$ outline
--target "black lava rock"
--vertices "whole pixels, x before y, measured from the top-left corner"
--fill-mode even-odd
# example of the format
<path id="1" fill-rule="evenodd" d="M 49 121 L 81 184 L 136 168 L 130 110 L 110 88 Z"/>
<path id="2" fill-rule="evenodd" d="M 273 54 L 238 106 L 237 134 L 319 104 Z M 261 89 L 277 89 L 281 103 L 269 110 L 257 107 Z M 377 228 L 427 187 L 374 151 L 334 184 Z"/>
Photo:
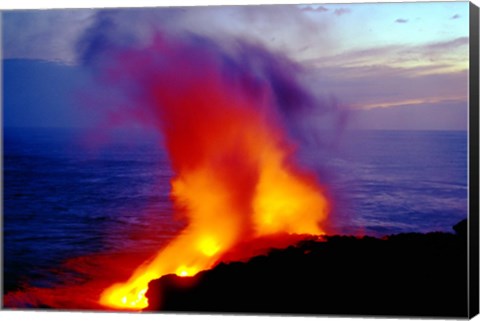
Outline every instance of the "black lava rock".
<path id="1" fill-rule="evenodd" d="M 221 263 L 211 270 L 200 272 L 195 276 L 186 278 L 170 275 L 151 282 L 147 294 L 150 303 L 147 310 L 185 312 L 213 312 L 255 314 L 344 315 L 443 317 L 467 317 L 467 257 L 466 236 L 461 225 L 455 225 L 456 234 L 444 233 L 432 233 L 424 234 L 414 233 L 393 235 L 381 239 L 370 237 L 331 236 L 324 241 L 304 241 L 283 250 L 272 250 L 267 255 L 255 257 L 245 263 L 236 262 L 227 264 Z"/>

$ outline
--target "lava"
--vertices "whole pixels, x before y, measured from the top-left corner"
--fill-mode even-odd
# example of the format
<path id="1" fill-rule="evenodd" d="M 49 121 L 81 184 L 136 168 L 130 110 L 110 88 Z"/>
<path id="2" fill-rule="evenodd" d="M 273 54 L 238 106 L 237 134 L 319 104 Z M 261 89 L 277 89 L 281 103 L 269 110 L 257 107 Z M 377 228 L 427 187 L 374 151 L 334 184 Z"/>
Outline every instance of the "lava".
<path id="1" fill-rule="evenodd" d="M 202 270 L 211 268 L 240 243 L 271 235 L 288 234 L 324 235 L 330 207 L 324 188 L 318 181 L 315 173 L 298 166 L 295 161 L 296 145 L 289 136 L 282 112 L 286 102 L 300 105 L 310 99 L 297 78 L 299 68 L 286 58 L 258 46 L 238 42 L 232 50 L 225 50 L 213 42 L 196 36 L 174 38 L 158 34 L 147 47 L 139 48 L 117 48 L 100 52 L 93 66 L 103 84 L 119 90 L 126 96 L 131 107 L 114 113 L 126 113 L 130 117 L 124 117 L 158 129 L 163 135 L 162 147 L 166 148 L 175 175 L 171 181 L 171 197 L 177 212 L 187 223 L 186 228 L 151 259 L 140 265 L 125 282 L 116 283 L 102 291 L 99 302 L 109 308 L 138 310 L 149 306 L 145 295 L 150 281 L 167 274 L 190 276 Z"/>

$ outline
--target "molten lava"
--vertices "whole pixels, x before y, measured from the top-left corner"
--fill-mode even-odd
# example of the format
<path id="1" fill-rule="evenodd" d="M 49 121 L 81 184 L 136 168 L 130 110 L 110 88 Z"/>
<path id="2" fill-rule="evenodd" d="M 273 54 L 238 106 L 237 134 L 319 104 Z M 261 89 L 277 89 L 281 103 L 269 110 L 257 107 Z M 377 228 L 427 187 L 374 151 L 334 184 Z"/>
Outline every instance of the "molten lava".
<path id="1" fill-rule="evenodd" d="M 127 281 L 112 285 L 101 294 L 100 303 L 104 306 L 121 309 L 141 309 L 149 306 L 145 295 L 150 281 L 167 274 L 191 276 L 202 270 L 212 268 L 225 255 L 241 242 L 281 233 L 322 235 L 330 206 L 322 187 L 313 173 L 304 170 L 294 164 L 295 144 L 289 139 L 278 112 L 278 83 L 295 76 L 295 69 L 285 65 L 285 60 L 274 59 L 264 51 L 240 46 L 241 55 L 230 59 L 216 47 L 206 42 L 169 40 L 158 36 L 150 47 L 139 50 L 124 50 L 110 57 L 105 79 L 115 85 L 127 80 L 138 85 L 132 97 L 142 109 L 132 112 L 139 119 L 147 119 L 161 130 L 175 176 L 171 182 L 171 196 L 178 212 L 188 223 L 186 228 L 154 257 L 137 268 Z M 273 72 L 276 68 L 285 70 L 281 72 Z M 272 79 L 281 75 L 284 79 Z"/>

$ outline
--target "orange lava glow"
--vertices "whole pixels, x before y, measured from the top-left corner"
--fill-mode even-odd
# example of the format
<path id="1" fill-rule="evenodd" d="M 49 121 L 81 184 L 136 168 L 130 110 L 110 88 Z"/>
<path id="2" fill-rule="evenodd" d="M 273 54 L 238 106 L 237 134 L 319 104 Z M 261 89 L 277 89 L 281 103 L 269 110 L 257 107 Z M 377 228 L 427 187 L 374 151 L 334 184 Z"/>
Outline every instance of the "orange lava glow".
<path id="1" fill-rule="evenodd" d="M 203 270 L 211 268 L 240 243 L 271 235 L 288 234 L 325 235 L 325 224 L 330 207 L 323 188 L 318 182 L 315 174 L 304 170 L 294 164 L 295 145 L 287 138 L 286 129 L 282 127 L 279 114 L 275 112 L 276 98 L 272 86 L 262 85 L 255 94 L 245 94 L 242 77 L 235 77 L 225 71 L 222 64 L 211 58 L 210 52 L 195 51 L 198 61 L 190 59 L 190 51 L 173 47 L 160 40 L 149 49 L 161 51 L 168 56 L 169 65 L 160 73 L 152 73 L 142 88 L 151 108 L 149 117 L 161 131 L 175 176 L 171 181 L 171 197 L 178 213 L 187 222 L 186 229 L 152 258 L 137 268 L 127 281 L 111 285 L 101 294 L 99 302 L 109 308 L 141 310 L 149 305 L 145 295 L 150 281 L 168 274 L 191 276 Z M 130 60 L 139 63 L 138 52 L 126 53 L 120 57 L 123 66 L 127 66 Z M 129 75 L 136 71 L 132 63 L 132 70 L 128 69 Z"/>
<path id="2" fill-rule="evenodd" d="M 182 276 L 191 276 L 202 270 L 209 269 L 217 263 L 219 258 L 240 242 L 248 239 L 280 233 L 324 235 L 321 223 L 326 219 L 329 207 L 328 202 L 321 189 L 312 177 L 294 169 L 288 160 L 291 149 L 283 142 L 279 131 L 263 120 L 260 114 L 246 108 L 229 108 L 229 113 L 212 114 L 208 123 L 196 127 L 205 127 L 197 132 L 197 140 L 194 144 L 201 145 L 202 159 L 193 166 L 180 166 L 182 170 L 172 181 L 172 196 L 177 206 L 188 218 L 189 224 L 181 234 L 157 254 L 152 260 L 141 265 L 126 282 L 114 284 L 102 293 L 100 303 L 106 306 L 121 309 L 143 309 L 149 305 L 145 295 L 150 281 L 164 275 L 173 273 Z"/>

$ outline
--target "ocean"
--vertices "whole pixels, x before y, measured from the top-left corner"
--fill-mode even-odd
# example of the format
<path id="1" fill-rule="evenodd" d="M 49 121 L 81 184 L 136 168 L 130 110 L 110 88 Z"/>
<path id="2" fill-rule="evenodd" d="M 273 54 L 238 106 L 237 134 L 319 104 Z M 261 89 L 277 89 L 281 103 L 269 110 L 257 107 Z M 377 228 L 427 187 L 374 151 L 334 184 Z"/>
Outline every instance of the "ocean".
<path id="1" fill-rule="evenodd" d="M 129 133 L 111 140 L 105 137 L 73 130 L 53 129 L 5 129 L 3 157 L 3 243 L 4 293 L 26 286 L 46 287 L 55 286 L 54 269 L 68 259 L 87 254 L 118 251 L 134 242 L 145 248 L 157 248 L 177 234 L 185 223 L 175 218 L 169 195 L 172 174 L 167 156 L 160 146 L 160 138 L 152 134 Z M 302 154 L 303 164 L 309 164 L 324 181 L 333 200 L 332 224 L 337 232 L 379 236 L 409 232 L 452 231 L 452 226 L 468 216 L 467 132 L 441 131 L 356 131 L 344 133 L 327 147 L 311 148 Z M 142 238 L 143 231 L 148 231 L 150 237 Z"/>

